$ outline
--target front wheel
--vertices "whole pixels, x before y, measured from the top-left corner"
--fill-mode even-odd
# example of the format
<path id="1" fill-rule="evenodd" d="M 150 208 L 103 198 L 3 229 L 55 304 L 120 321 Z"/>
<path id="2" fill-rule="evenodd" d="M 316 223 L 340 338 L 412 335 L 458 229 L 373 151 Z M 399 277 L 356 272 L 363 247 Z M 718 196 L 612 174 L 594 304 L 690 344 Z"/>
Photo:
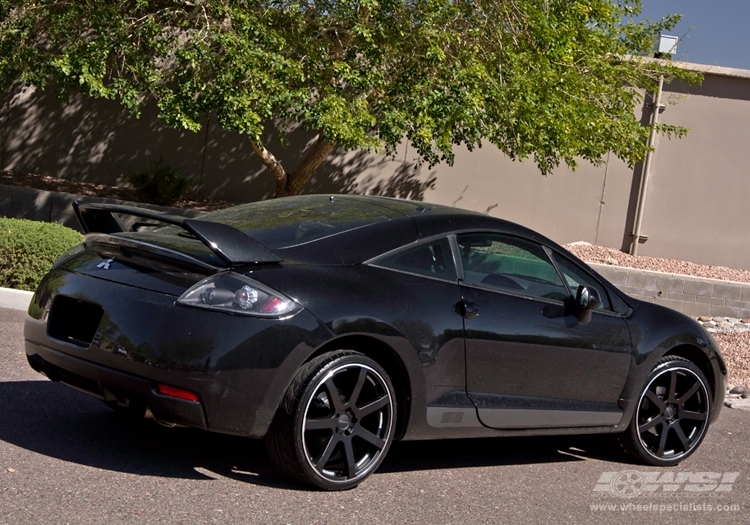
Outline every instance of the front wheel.
<path id="1" fill-rule="evenodd" d="M 700 369 L 692 363 L 681 358 L 669 356 L 659 360 L 649 376 L 639 396 L 638 405 L 628 428 L 619 438 L 624 449 L 643 463 L 659 466 L 675 465 L 693 453 L 702 441 L 708 428 L 712 403 L 706 378 Z"/>
<path id="2" fill-rule="evenodd" d="M 274 421 L 267 440 L 269 452 L 276 463 L 294 477 L 305 483 L 326 490 L 341 490 L 355 487 L 374 471 L 382 462 L 392 441 L 395 429 L 396 404 L 393 386 L 387 374 L 377 362 L 359 353 L 350 351 L 336 351 L 319 356 L 300 368 L 288 389 Z"/>

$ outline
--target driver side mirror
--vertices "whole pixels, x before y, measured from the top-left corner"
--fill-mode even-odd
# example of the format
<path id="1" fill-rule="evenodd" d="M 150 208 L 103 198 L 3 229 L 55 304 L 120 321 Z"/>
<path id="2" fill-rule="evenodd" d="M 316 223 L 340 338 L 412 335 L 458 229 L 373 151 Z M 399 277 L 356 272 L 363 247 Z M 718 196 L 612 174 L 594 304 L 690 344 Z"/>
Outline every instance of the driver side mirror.
<path id="1" fill-rule="evenodd" d="M 592 311 L 599 307 L 602 303 L 598 290 L 590 286 L 581 284 L 578 288 L 576 295 L 575 302 L 578 309 L 578 318 L 580 322 L 585 324 L 590 322 Z"/>

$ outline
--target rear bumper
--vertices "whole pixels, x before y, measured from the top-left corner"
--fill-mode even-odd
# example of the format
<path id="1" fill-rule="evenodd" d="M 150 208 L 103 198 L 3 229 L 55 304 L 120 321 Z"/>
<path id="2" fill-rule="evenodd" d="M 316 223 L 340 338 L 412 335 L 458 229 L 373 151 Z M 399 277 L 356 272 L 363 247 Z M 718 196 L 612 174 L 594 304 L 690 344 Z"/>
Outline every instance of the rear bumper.
<path id="1" fill-rule="evenodd" d="M 260 438 L 266 434 L 278 406 L 296 371 L 315 349 L 330 338 L 330 332 L 306 309 L 287 319 L 259 319 L 175 305 L 175 296 L 125 285 L 62 270 L 53 270 L 42 282 L 30 305 L 24 328 L 26 354 L 32 367 L 51 378 L 108 401 L 134 398 L 144 401 L 157 419 L 217 432 Z M 173 386 L 198 394 L 199 402 L 187 401 L 158 394 L 157 384 Z M 72 331 L 59 330 L 56 326 L 53 303 L 62 306 L 67 321 L 74 324 Z M 74 321 L 88 316 L 89 309 L 101 317 L 91 329 Z M 97 307 L 93 309 L 70 307 L 76 301 Z M 55 303 L 57 297 L 70 299 Z"/>
<path id="2" fill-rule="evenodd" d="M 208 430 L 207 421 L 202 402 L 188 401 L 159 394 L 156 387 L 157 383 L 144 378 L 138 377 L 80 359 L 26 340 L 25 342 L 27 358 L 31 367 L 54 381 L 62 383 L 106 401 L 123 403 L 144 402 L 156 419 L 166 422 Z"/>

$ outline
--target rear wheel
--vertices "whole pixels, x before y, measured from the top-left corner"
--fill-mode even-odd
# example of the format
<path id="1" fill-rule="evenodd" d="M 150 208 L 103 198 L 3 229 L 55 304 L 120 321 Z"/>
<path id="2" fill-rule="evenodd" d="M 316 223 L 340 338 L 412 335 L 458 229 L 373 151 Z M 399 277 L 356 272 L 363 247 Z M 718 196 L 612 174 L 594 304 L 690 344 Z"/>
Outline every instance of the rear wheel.
<path id="1" fill-rule="evenodd" d="M 628 428 L 620 437 L 620 441 L 626 451 L 641 462 L 652 465 L 663 466 L 675 465 L 692 454 L 703 440 L 709 425 L 711 405 L 707 379 L 700 369 L 692 363 L 681 358 L 668 356 L 659 360 L 649 376 L 639 396 L 638 405 Z"/>
<path id="2" fill-rule="evenodd" d="M 375 471 L 384 458 L 392 441 L 395 428 L 396 405 L 393 386 L 387 374 L 377 362 L 359 353 L 348 351 L 336 351 L 319 356 L 300 368 L 287 392 L 267 438 L 268 449 L 275 462 L 292 476 L 305 483 L 326 490 L 341 490 L 354 487 Z"/>

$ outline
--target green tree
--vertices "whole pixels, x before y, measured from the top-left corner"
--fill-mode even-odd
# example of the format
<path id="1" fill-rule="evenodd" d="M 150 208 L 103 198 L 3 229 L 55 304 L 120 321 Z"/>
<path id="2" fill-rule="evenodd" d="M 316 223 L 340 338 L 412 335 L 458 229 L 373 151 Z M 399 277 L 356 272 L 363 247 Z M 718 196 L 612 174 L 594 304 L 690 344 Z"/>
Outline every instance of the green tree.
<path id="1" fill-rule="evenodd" d="M 640 0 L 119 0 L 106 1 L 0 0 L 0 89 L 30 84 L 42 89 L 54 85 L 63 95 L 75 89 L 93 97 L 117 100 L 135 115 L 149 99 L 155 100 L 166 125 L 198 131 L 208 115 L 213 113 L 222 127 L 245 134 L 276 182 L 276 196 L 298 194 L 334 147 L 392 152 L 405 139 L 414 147 L 421 163 L 453 162 L 453 147 L 462 144 L 472 150 L 489 141 L 514 159 L 532 157 L 545 175 L 562 162 L 574 168 L 578 157 L 597 163 L 609 150 L 632 165 L 645 156 L 648 129 L 639 123 L 633 111 L 645 91 L 653 89 L 660 75 L 690 80 L 697 78 L 666 61 L 648 60 L 654 37 L 680 20 L 675 15 L 656 22 L 632 20 L 640 11 Z M 268 125 L 275 126 L 283 140 L 295 125 L 317 134 L 293 172 L 263 141 Z M 686 130 L 660 123 L 659 132 L 680 135 Z"/>

